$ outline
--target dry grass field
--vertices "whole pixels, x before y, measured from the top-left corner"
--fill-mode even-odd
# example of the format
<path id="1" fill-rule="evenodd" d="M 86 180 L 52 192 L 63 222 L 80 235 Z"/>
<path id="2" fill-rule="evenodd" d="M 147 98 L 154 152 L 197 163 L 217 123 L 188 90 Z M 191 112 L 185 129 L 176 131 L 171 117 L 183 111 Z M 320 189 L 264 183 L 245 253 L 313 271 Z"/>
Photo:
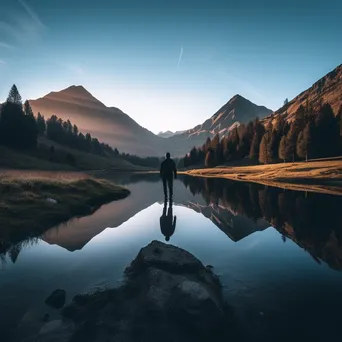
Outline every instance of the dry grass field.
<path id="1" fill-rule="evenodd" d="M 207 177 L 224 178 L 240 181 L 254 182 L 272 186 L 296 190 L 311 191 L 321 192 L 342 195 L 342 158 L 336 158 L 338 159 L 322 160 L 304 162 L 284 163 L 263 165 L 247 166 L 220 167 L 189 170 L 182 173 L 193 176 Z"/>

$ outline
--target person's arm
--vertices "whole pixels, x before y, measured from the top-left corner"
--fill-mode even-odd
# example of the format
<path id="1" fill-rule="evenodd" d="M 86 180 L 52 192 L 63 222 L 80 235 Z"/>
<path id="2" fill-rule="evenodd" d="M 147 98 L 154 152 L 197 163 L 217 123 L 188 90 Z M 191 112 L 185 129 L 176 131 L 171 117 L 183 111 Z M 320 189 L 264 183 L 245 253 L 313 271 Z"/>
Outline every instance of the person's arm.
<path id="1" fill-rule="evenodd" d="M 177 171 L 176 164 L 174 161 L 174 177 L 176 180 L 177 176 Z"/>

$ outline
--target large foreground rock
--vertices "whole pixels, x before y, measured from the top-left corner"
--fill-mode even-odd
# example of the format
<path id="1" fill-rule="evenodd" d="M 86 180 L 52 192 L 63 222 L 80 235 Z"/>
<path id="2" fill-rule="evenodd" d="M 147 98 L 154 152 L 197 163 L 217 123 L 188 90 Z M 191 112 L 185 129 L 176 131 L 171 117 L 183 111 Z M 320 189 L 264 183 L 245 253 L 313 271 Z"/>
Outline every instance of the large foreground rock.
<path id="1" fill-rule="evenodd" d="M 39 337 L 41 341 L 54 341 L 53 336 L 59 335 L 59 341 L 92 341 L 135 342 L 146 341 L 150 342 L 159 341 L 168 342 L 211 341 L 222 341 L 235 340 L 235 330 L 234 321 L 223 301 L 219 279 L 195 257 L 181 248 L 154 241 L 141 250 L 136 258 L 125 272 L 126 276 L 125 283 L 119 288 L 106 290 L 86 295 L 79 295 L 74 298 L 72 303 L 63 310 L 64 324 L 58 323 L 43 330 Z M 58 326 L 65 330 L 59 332 Z M 68 334 L 64 334 L 68 325 Z M 70 327 L 74 327 L 70 334 Z"/>

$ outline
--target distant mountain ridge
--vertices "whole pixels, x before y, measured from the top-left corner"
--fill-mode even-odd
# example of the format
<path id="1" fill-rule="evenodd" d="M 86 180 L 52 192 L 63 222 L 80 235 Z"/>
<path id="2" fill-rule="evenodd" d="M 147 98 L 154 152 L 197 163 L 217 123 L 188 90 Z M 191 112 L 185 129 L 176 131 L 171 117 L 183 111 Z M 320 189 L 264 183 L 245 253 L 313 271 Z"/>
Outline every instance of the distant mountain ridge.
<path id="1" fill-rule="evenodd" d="M 163 131 L 159 132 L 158 135 L 160 137 L 165 138 L 169 138 L 175 135 L 181 134 L 185 132 L 185 131 L 186 130 L 173 132 L 169 130 L 164 132 Z"/>
<path id="2" fill-rule="evenodd" d="M 169 131 L 156 135 L 141 126 L 126 114 L 116 107 L 107 107 L 82 86 L 72 86 L 57 92 L 52 92 L 41 98 L 29 101 L 35 114 L 39 112 L 47 118 L 54 114 L 64 120 L 69 120 L 78 126 L 83 133 L 89 132 L 93 136 L 122 152 L 144 156 L 162 156 L 168 151 L 174 156 L 183 156 L 194 146 L 202 145 L 208 136 L 212 137 L 217 133 L 225 135 L 233 125 L 246 122 L 258 116 L 263 117 L 272 112 L 265 107 L 256 105 L 239 95 L 235 96 L 210 118 L 203 123 L 190 130 L 173 132 Z"/>
<path id="3" fill-rule="evenodd" d="M 218 133 L 221 137 L 227 135 L 231 129 L 240 124 L 246 123 L 258 117 L 263 118 L 274 112 L 264 106 L 260 106 L 255 104 L 238 94 L 229 99 L 230 100 L 208 119 L 203 123 L 192 128 L 179 135 L 176 135 L 171 138 L 177 138 L 181 136 L 184 136 L 193 141 L 199 144 L 203 143 L 208 137 L 212 137 Z"/>

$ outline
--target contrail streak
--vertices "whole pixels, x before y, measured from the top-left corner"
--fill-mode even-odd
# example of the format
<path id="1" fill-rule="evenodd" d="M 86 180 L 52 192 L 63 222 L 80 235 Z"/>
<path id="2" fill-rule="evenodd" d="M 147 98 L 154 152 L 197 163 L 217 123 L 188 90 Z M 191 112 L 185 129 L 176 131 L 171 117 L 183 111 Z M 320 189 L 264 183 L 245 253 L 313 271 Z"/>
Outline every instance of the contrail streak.
<path id="1" fill-rule="evenodd" d="M 22 0 L 18 0 L 19 3 L 24 7 L 27 12 L 31 17 L 34 22 L 41 28 L 45 28 L 45 26 L 41 21 L 37 14 L 33 11 L 31 7 L 29 7 L 27 3 Z"/>
<path id="2" fill-rule="evenodd" d="M 182 58 L 183 52 L 183 47 L 181 47 L 180 53 L 178 61 L 177 68 L 178 69 Z"/>

